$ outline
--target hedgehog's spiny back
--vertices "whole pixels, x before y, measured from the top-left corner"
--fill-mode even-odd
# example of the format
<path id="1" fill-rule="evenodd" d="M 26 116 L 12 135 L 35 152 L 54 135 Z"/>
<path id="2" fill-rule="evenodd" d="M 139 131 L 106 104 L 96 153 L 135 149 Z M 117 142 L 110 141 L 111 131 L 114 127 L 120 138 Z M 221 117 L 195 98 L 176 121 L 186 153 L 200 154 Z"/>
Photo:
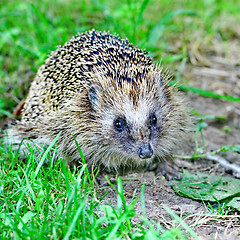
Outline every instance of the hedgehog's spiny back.
<path id="1" fill-rule="evenodd" d="M 106 76 L 110 77 L 114 80 L 118 80 L 120 85 L 122 81 L 132 81 L 133 77 L 132 78 L 134 72 L 136 81 L 141 79 L 141 75 L 143 71 L 146 71 L 148 67 L 152 65 L 152 61 L 145 51 L 141 50 L 129 43 L 127 39 L 122 39 L 117 35 L 112 35 L 108 32 L 98 32 L 93 30 L 86 33 L 82 33 L 74 37 L 68 42 L 63 46 L 68 48 L 69 52 L 73 51 L 71 52 L 78 57 L 77 63 L 81 64 L 85 73 L 93 73 L 93 70 L 96 69 L 106 74 Z"/>
<path id="2" fill-rule="evenodd" d="M 107 78 L 118 82 L 114 83 L 121 87 L 123 82 L 127 81 L 131 84 L 136 85 L 140 82 L 147 73 L 152 65 L 152 61 L 145 51 L 141 50 L 129 43 L 127 39 L 120 39 L 118 35 L 112 35 L 108 32 L 100 32 L 93 30 L 88 32 L 79 34 L 53 52 L 40 68 L 32 85 L 24 108 L 23 119 L 33 119 L 45 114 L 50 110 L 55 110 L 61 108 L 63 102 L 72 98 L 75 94 L 80 92 L 94 81 L 95 72 L 99 72 Z"/>
<path id="3" fill-rule="evenodd" d="M 84 77 L 89 73 L 93 73 L 93 69 L 99 69 L 107 74 L 108 76 L 114 73 L 121 75 L 118 79 L 121 80 L 128 80 L 127 75 L 126 77 L 118 71 L 131 68 L 137 69 L 143 67 L 148 67 L 152 65 L 152 61 L 145 51 L 141 50 L 129 43 L 127 39 L 120 39 L 118 35 L 112 35 L 107 32 L 98 32 L 93 30 L 88 32 L 79 34 L 66 43 L 64 46 L 60 47 L 54 52 L 50 56 L 46 63 L 46 72 L 51 69 L 53 71 L 53 67 L 57 69 L 59 73 L 60 71 L 65 73 L 62 78 L 58 78 L 58 82 L 65 84 L 74 81 L 69 77 L 75 77 L 78 79 Z M 64 68 L 67 67 L 68 71 Z"/>

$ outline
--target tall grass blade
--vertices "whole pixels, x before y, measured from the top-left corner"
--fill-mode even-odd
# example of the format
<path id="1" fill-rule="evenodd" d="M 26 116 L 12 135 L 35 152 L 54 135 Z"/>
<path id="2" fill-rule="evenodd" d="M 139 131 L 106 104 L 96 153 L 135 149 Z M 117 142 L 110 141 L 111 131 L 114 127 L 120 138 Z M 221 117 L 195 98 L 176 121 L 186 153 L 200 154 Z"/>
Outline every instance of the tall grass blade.
<path id="1" fill-rule="evenodd" d="M 196 12 L 192 10 L 182 9 L 184 10 L 179 10 L 171 12 L 162 18 L 162 19 L 150 32 L 148 39 L 148 46 L 150 49 L 156 47 L 156 45 L 159 40 L 162 36 L 164 30 L 168 21 L 174 17 L 180 15 L 197 16 L 197 12 Z"/>
<path id="2" fill-rule="evenodd" d="M 61 134 L 61 132 L 58 133 L 58 134 L 52 142 L 48 147 L 46 151 L 44 153 L 35 171 L 35 177 L 34 175 L 35 179 L 37 175 L 45 160 L 48 154 L 54 145 L 57 141 L 59 137 Z"/>
<path id="3" fill-rule="evenodd" d="M 207 97 L 220 99 L 225 100 L 231 102 L 240 102 L 240 97 L 236 97 L 227 95 L 223 95 L 217 94 L 211 91 L 207 90 L 205 90 L 193 87 L 191 86 L 181 85 L 179 86 L 178 86 L 180 90 L 186 91 L 190 91 L 197 94 Z"/>

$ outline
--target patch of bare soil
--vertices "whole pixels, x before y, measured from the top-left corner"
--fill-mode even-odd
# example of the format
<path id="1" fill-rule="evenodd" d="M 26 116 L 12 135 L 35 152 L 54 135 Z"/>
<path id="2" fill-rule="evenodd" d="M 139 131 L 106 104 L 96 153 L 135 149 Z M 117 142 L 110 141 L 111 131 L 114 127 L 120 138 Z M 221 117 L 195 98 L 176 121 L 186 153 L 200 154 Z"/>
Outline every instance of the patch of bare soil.
<path id="1" fill-rule="evenodd" d="M 137 180 L 128 180 L 123 183 L 126 199 L 130 201 L 133 195 L 135 188 L 139 196 L 142 184 L 146 184 L 145 191 L 146 213 L 146 218 L 160 222 L 165 228 L 171 228 L 174 226 L 180 227 L 179 222 L 173 220 L 163 207 L 166 206 L 170 209 L 188 224 L 201 239 L 240 239 L 240 213 L 232 212 L 225 216 L 211 214 L 206 208 L 203 203 L 179 196 L 172 190 L 171 186 L 174 182 L 164 180 L 160 177 L 156 177 L 152 172 L 145 172 L 147 173 L 130 174 L 124 178 L 137 178 Z M 223 43 L 213 42 L 207 47 L 198 43 L 194 44 L 189 54 L 191 63 L 185 67 L 183 75 L 190 82 L 192 86 L 212 91 L 218 94 L 226 94 L 240 98 L 240 47 L 239 42 L 233 42 L 226 47 Z M 204 136 L 206 147 L 206 152 L 211 151 L 225 145 L 236 144 L 240 144 L 240 102 L 229 102 L 217 99 L 202 97 L 187 91 L 186 98 L 190 107 L 205 115 L 209 114 L 219 116 L 225 116 L 225 120 L 214 120 L 208 121 L 208 126 L 204 131 Z M 188 170 L 192 172 L 200 172 L 211 173 L 229 176 L 235 176 L 217 163 L 206 159 L 184 160 L 176 159 L 176 163 L 180 168 Z M 240 166 L 240 153 L 221 153 L 220 155 L 230 163 L 236 164 Z M 181 153 L 185 155 L 192 155 L 194 148 L 193 139 L 189 139 Z M 116 202 L 116 193 L 111 189 L 105 200 L 115 204 Z M 136 205 L 137 217 L 143 212 L 140 199 Z M 138 222 L 138 219 L 133 220 Z"/>

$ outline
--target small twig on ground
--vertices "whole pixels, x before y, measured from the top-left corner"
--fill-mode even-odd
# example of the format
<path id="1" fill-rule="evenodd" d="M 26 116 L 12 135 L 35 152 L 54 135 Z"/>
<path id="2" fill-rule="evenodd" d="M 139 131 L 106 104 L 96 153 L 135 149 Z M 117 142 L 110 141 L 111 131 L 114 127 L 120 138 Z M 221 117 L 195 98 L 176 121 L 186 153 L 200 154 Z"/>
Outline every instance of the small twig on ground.
<path id="1" fill-rule="evenodd" d="M 240 178 L 240 166 L 236 164 L 229 163 L 227 160 L 220 156 L 216 155 L 211 155 L 204 157 L 209 160 L 217 162 L 225 168 L 231 170 L 236 173 L 236 177 L 239 178 Z"/>

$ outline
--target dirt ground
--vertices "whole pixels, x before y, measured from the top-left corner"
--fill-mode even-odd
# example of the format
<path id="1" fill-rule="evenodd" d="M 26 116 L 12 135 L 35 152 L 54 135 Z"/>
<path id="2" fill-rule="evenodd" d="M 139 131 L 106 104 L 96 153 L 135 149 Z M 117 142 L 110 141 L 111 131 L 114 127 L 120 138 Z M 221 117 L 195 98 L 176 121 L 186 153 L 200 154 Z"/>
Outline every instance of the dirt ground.
<path id="1" fill-rule="evenodd" d="M 172 190 L 171 186 L 174 182 L 165 180 L 151 172 L 144 172 L 146 173 L 130 174 L 123 178 L 136 178 L 136 180 L 129 180 L 123 182 L 126 199 L 131 201 L 134 190 L 137 189 L 137 195 L 140 195 L 141 185 L 146 184 L 145 191 L 146 213 L 147 218 L 159 221 L 165 228 L 171 228 L 174 226 L 179 226 L 179 223 L 171 218 L 164 208 L 164 205 L 168 207 L 189 225 L 201 239 L 240 239 L 240 214 L 235 212 L 230 212 L 227 216 L 213 215 L 207 210 L 203 203 L 179 196 Z M 188 80 L 192 86 L 212 91 L 218 94 L 225 94 L 237 97 L 240 97 L 240 47 L 239 43 L 233 42 L 227 50 L 221 43 L 213 43 L 205 49 L 205 45 L 197 44 L 190 51 L 189 57 L 191 63 L 185 66 L 183 73 L 184 78 Z M 208 126 L 204 131 L 204 136 L 206 144 L 206 152 L 214 150 L 224 145 L 236 144 L 240 144 L 240 102 L 229 102 L 217 99 L 203 97 L 186 91 L 185 96 L 190 108 L 197 110 L 201 114 L 209 114 L 219 116 L 225 116 L 226 120 L 213 120 L 207 121 Z M 217 163 L 206 159 L 188 160 L 184 160 L 176 159 L 176 164 L 181 168 L 193 172 L 201 172 L 219 174 L 233 177 L 236 173 L 229 174 L 229 172 Z M 228 162 L 240 165 L 240 153 L 225 153 L 219 155 L 226 159 Z M 193 138 L 185 143 L 183 150 L 180 154 L 189 155 L 193 153 L 194 146 Z M 106 200 L 113 204 L 116 203 L 116 193 L 111 189 L 107 196 Z M 136 205 L 137 216 L 142 213 L 141 201 L 139 200 Z"/>

